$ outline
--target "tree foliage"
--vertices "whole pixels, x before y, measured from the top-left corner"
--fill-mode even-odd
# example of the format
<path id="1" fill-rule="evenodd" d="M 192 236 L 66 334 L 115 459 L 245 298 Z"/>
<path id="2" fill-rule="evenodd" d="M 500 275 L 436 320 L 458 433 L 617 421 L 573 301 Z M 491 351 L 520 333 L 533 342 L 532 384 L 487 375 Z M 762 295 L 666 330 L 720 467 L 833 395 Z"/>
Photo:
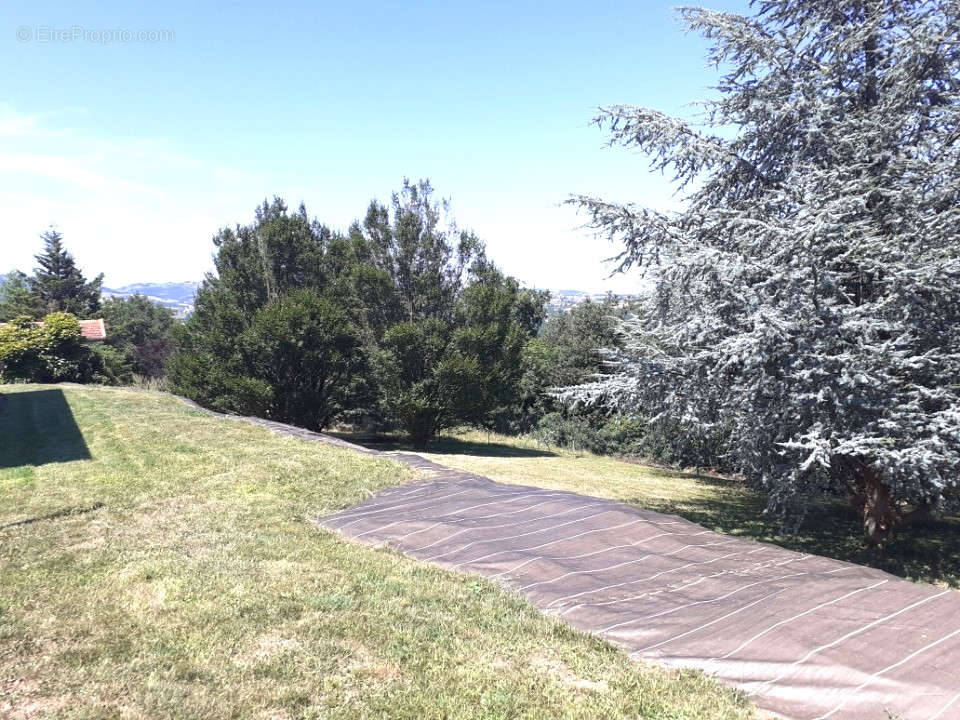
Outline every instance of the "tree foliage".
<path id="1" fill-rule="evenodd" d="M 350 285 L 351 274 L 342 267 L 354 250 L 342 247 L 349 242 L 307 216 L 303 206 L 292 214 L 280 199 L 258 207 L 254 224 L 223 229 L 214 238 L 216 272 L 207 276 L 196 297 L 194 314 L 176 333 L 178 347 L 169 364 L 169 376 L 175 389 L 207 406 L 223 411 L 264 416 L 314 429 L 323 428 L 346 407 L 356 404 L 343 395 L 356 384 L 344 374 L 355 368 L 354 348 L 360 331 L 354 320 L 361 316 Z"/>
<path id="2" fill-rule="evenodd" d="M 486 258 L 482 242 L 472 233 L 460 230 L 450 217 L 448 203 L 435 201 L 429 182 L 405 183 L 389 207 L 372 202 L 362 223 L 355 223 L 342 235 L 307 217 L 304 207 L 291 214 L 279 199 L 258 209 L 255 224 L 221 231 L 216 237 L 216 270 L 199 289 L 193 317 L 177 332 L 177 350 L 169 366 L 175 389 L 209 406 L 228 411 L 260 415 L 320 429 L 338 420 L 403 429 L 420 445 L 443 428 L 466 422 L 491 426 L 507 423 L 516 405 L 521 351 L 542 320 L 544 295 L 520 288 L 516 281 L 501 274 Z"/>
<path id="3" fill-rule="evenodd" d="M 172 311 L 154 303 L 141 294 L 128 297 L 117 297 L 109 298 L 103 302 L 99 314 L 104 319 L 107 330 L 106 345 L 115 349 L 134 372 L 144 377 L 157 378 L 163 376 L 166 362 L 172 351 L 174 318 Z"/>
<path id="4" fill-rule="evenodd" d="M 384 417 L 405 431 L 416 446 L 422 448 L 439 430 L 475 420 L 483 407 L 481 400 L 482 385 L 480 364 L 477 355 L 460 352 L 456 345 L 452 326 L 436 318 L 426 318 L 421 320 L 398 323 L 387 330 L 378 353 L 378 376 Z"/>
<path id="5" fill-rule="evenodd" d="M 388 326 L 376 352 L 381 416 L 406 430 L 416 444 L 422 446 L 440 430 L 464 423 L 506 430 L 518 412 L 522 349 L 541 323 L 546 295 L 521 288 L 515 279 L 505 276 L 486 257 L 484 245 L 473 233 L 460 230 L 450 217 L 448 201 L 433 201 L 433 189 L 425 180 L 415 185 L 405 182 L 401 191 L 393 196 L 392 211 L 373 202 L 369 208 L 363 228 L 374 265 L 385 273 L 398 312 L 392 319 L 399 321 Z"/>
<path id="6" fill-rule="evenodd" d="M 516 279 L 505 275 L 488 261 L 476 269 L 472 282 L 465 288 L 455 317 L 458 328 L 455 343 L 458 353 L 477 358 L 481 371 L 481 385 L 478 398 L 483 413 L 470 419 L 476 425 L 500 432 L 522 429 L 524 357 L 525 349 L 537 334 L 545 318 L 546 292 L 522 288 Z"/>
<path id="7" fill-rule="evenodd" d="M 35 256 L 38 265 L 30 282 L 30 289 L 44 313 L 67 312 L 82 318 L 91 316 L 99 310 L 101 286 L 103 278 L 102 274 L 90 281 L 86 280 L 76 264 L 74 259 L 64 246 L 62 234 L 52 229 L 41 235 L 44 242 L 44 251 Z"/>
<path id="8" fill-rule="evenodd" d="M 712 41 L 711 60 L 724 69 L 716 98 L 705 102 L 701 122 L 695 125 L 648 108 L 621 106 L 604 108 L 596 121 L 611 132 L 611 143 L 649 153 L 655 168 L 671 173 L 686 199 L 680 211 L 669 213 L 587 197 L 575 198 L 598 230 L 623 244 L 619 268 L 644 267 L 657 278 L 656 290 L 633 320 L 629 344 L 614 378 L 571 393 L 577 397 L 603 398 L 689 433 L 725 432 L 724 449 L 730 466 L 770 493 L 771 507 L 795 518 L 801 516 L 810 496 L 821 493 L 845 494 L 862 510 L 867 538 L 879 544 L 913 515 L 944 503 L 960 484 L 960 200 L 960 20 L 957 3 L 946 0 L 840 0 L 836 3 L 760 0 L 752 17 L 685 8 L 681 17 Z"/>
<path id="9" fill-rule="evenodd" d="M 395 321 L 415 322 L 427 318 L 451 321 L 458 297 L 471 271 L 486 261 L 483 243 L 471 232 L 459 229 L 451 215 L 449 200 L 434 201 L 432 185 L 425 180 L 415 184 L 405 179 L 401 190 L 393 195 L 390 209 L 374 201 L 370 205 L 363 223 L 363 235 L 367 243 L 371 263 L 389 278 L 396 309 Z"/>
<path id="10" fill-rule="evenodd" d="M 608 354 L 621 346 L 620 324 L 626 313 L 614 296 L 609 296 L 602 301 L 584 300 L 565 313 L 550 317 L 543 325 L 535 342 L 531 344 L 528 354 L 528 362 L 531 386 L 542 393 L 563 386 L 579 385 L 591 381 L 608 370 L 607 363 Z"/>
<path id="11" fill-rule="evenodd" d="M 29 277 L 22 272 L 15 270 L 0 278 L 0 322 L 7 322 L 21 316 L 25 316 L 38 320 L 43 314 L 39 300 L 32 292 Z"/>
<path id="12" fill-rule="evenodd" d="M 651 454 L 645 440 L 648 433 L 644 420 L 620 412 L 611 404 L 602 402 L 584 403 L 557 396 L 562 387 L 594 382 L 610 373 L 610 359 L 622 346 L 621 325 L 630 305 L 611 295 L 600 301 L 585 300 L 564 313 L 550 317 L 542 327 L 538 336 L 527 344 L 522 355 L 521 401 L 523 410 L 522 430 L 529 431 L 546 444 L 605 454 L 630 455 Z"/>
<path id="13" fill-rule="evenodd" d="M 524 416 L 523 430 L 531 430 L 542 417 L 557 412 L 567 415 L 567 409 L 557 402 L 556 391 L 561 387 L 578 385 L 595 380 L 604 372 L 604 353 L 616 348 L 620 345 L 616 302 L 612 297 L 598 303 L 588 299 L 578 304 L 565 313 L 549 317 L 539 330 L 539 334 L 525 346 L 521 359 L 522 376 L 520 386 Z M 554 444 L 562 444 L 554 434 Z"/>
<path id="14" fill-rule="evenodd" d="M 291 292 L 271 301 L 256 313 L 240 339 L 241 354 L 252 378 L 265 383 L 270 389 L 267 413 L 272 417 L 295 419 L 310 429 L 324 429 L 334 419 L 364 400 L 368 392 L 367 365 L 359 332 L 343 310 L 309 288 Z"/>
<path id="15" fill-rule="evenodd" d="M 75 382 L 111 382 L 115 380 L 100 354 L 82 341 L 80 326 L 76 317 L 67 313 L 53 313 L 46 316 L 41 325 L 27 316 L 16 318 L 0 328 L 0 380 L 5 382 L 18 381 L 45 383 L 66 381 Z"/>

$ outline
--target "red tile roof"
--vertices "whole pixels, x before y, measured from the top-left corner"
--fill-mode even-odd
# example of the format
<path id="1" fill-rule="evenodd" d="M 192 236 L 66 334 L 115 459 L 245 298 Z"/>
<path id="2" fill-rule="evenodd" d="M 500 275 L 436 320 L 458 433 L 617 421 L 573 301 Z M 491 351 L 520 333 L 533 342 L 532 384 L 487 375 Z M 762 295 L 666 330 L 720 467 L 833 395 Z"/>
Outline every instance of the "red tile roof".
<path id="1" fill-rule="evenodd" d="M 98 341 L 105 340 L 107 336 L 104 321 L 103 319 L 94 319 L 90 320 L 79 320 L 81 335 L 84 340 L 93 341 Z M 35 325 L 42 327 L 44 322 L 37 322 Z M 0 323 L 0 327 L 7 325 L 7 323 Z"/>
<path id="2" fill-rule="evenodd" d="M 82 337 L 86 340 L 95 341 L 106 339 L 106 331 L 103 318 L 93 320 L 79 320 Z"/>

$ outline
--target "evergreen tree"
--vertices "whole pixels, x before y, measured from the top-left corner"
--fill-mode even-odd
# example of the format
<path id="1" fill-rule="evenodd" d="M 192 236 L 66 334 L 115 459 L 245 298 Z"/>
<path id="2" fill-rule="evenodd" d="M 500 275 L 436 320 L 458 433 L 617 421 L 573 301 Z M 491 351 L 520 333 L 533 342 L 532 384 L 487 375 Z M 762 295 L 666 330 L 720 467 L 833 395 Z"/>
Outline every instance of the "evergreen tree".
<path id="1" fill-rule="evenodd" d="M 39 319 L 43 314 L 40 303 L 31 290 L 29 278 L 22 272 L 15 270 L 0 278 L 0 322 L 7 322 L 17 317 L 27 316 L 35 320 Z"/>
<path id="2" fill-rule="evenodd" d="M 481 373 L 480 389 L 477 397 L 482 413 L 468 419 L 477 425 L 501 432 L 521 430 L 522 416 L 522 380 L 524 372 L 523 358 L 525 349 L 538 332 L 545 318 L 545 304 L 549 293 L 522 288 L 516 279 L 505 275 L 489 261 L 476 269 L 472 281 L 464 288 L 456 315 L 457 332 L 455 336 L 455 346 L 460 353 L 477 358 Z"/>
<path id="3" fill-rule="evenodd" d="M 549 318 L 543 326 L 537 339 L 537 345 L 550 349 L 536 354 L 555 358 L 541 367 L 531 368 L 534 374 L 540 374 L 540 386 L 543 391 L 561 386 L 571 386 L 587 382 L 605 371 L 607 351 L 619 347 L 621 339 L 619 333 L 620 321 L 627 312 L 618 306 L 618 300 L 613 296 L 609 296 L 598 302 L 587 299 L 573 307 L 570 311 Z"/>
<path id="4" fill-rule="evenodd" d="M 421 445 L 441 429 L 465 422 L 503 428 L 517 405 L 522 348 L 542 322 L 545 294 L 527 291 L 487 262 L 481 241 L 447 219 L 446 203 L 434 203 L 429 182 L 415 184 L 408 183 L 393 197 L 392 210 L 372 202 L 364 223 L 354 223 L 345 236 L 307 218 L 304 207 L 291 214 L 281 200 L 259 207 L 254 224 L 221 231 L 214 239 L 216 273 L 209 276 L 198 291 L 193 317 L 175 330 L 177 348 L 167 367 L 174 389 L 205 405 L 226 411 L 265 416 L 318 429 L 338 420 L 405 430 Z"/>
<path id="5" fill-rule="evenodd" d="M 384 418 L 395 427 L 402 429 L 417 448 L 423 449 L 440 430 L 475 421 L 483 412 L 481 367 L 476 355 L 460 351 L 454 339 L 455 332 L 452 325 L 435 318 L 427 318 L 414 322 L 403 322 L 389 327 L 374 357 L 381 400 L 380 405 Z"/>
<path id="6" fill-rule="evenodd" d="M 521 386 L 524 420 L 522 429 L 531 431 L 544 416 L 552 413 L 572 411 L 556 401 L 554 393 L 558 387 L 579 385 L 591 381 L 605 371 L 606 352 L 619 346 L 619 317 L 623 314 L 614 298 L 611 296 L 598 303 L 587 298 L 566 312 L 548 318 L 535 338 L 525 346 L 521 359 L 522 373 Z M 602 409 L 597 415 L 602 418 Z"/>
<path id="7" fill-rule="evenodd" d="M 44 251 L 34 257 L 39 264 L 30 283 L 32 292 L 41 306 L 44 313 L 65 312 L 73 314 L 81 318 L 89 317 L 97 312 L 100 306 L 100 295 L 103 278 L 102 273 L 88 283 L 76 265 L 73 256 L 64 248 L 62 235 L 57 231 L 51 229 L 41 236 L 44 242 Z"/>
<path id="8" fill-rule="evenodd" d="M 960 109 L 960 5 L 954 0 L 759 0 L 752 18 L 686 7 L 682 19 L 713 42 L 710 60 L 726 72 L 696 125 L 641 107 L 604 108 L 596 122 L 610 130 L 613 143 L 649 153 L 655 168 L 672 172 L 686 196 L 681 210 L 669 213 L 578 196 L 597 230 L 624 244 L 619 269 L 642 266 L 656 277 L 657 289 L 633 322 L 629 349 L 615 378 L 571 393 L 578 397 L 603 398 L 694 434 L 726 430 L 725 450 L 729 465 L 770 494 L 771 508 L 799 518 L 815 493 L 846 495 L 861 512 L 870 542 L 883 543 L 898 527 L 955 497 L 960 479 Z"/>
<path id="9" fill-rule="evenodd" d="M 374 202 L 370 206 L 363 227 L 371 264 L 382 271 L 391 286 L 388 325 L 378 345 L 375 365 L 380 395 L 380 415 L 405 431 L 420 448 L 440 430 L 464 423 L 506 430 L 519 414 L 522 349 L 542 323 L 546 294 L 521 289 L 515 279 L 503 275 L 486 257 L 484 244 L 474 233 L 459 229 L 451 216 L 449 201 L 433 201 L 433 188 L 425 179 L 415 184 L 405 180 L 401 191 L 393 196 L 392 211 Z"/>
<path id="10" fill-rule="evenodd" d="M 291 213 L 280 198 L 258 207 L 254 224 L 223 229 L 214 237 L 216 273 L 207 277 L 198 292 L 193 316 L 175 331 L 177 347 L 167 367 L 174 389 L 206 406 L 224 411 L 263 416 L 315 429 L 326 426 L 346 410 L 355 410 L 369 398 L 367 378 L 354 376 L 363 365 L 361 341 L 364 300 L 353 293 L 351 266 L 362 252 L 350 247 L 351 240 L 331 232 L 326 226 L 309 219 L 303 206 Z"/>
<path id="11" fill-rule="evenodd" d="M 356 408 L 365 399 L 367 367 L 360 336 L 346 311 L 313 290 L 297 290 L 269 303 L 257 313 L 240 339 L 241 352 L 248 375 L 270 386 L 270 416 L 294 422 L 313 430 L 322 430 L 344 413 Z"/>

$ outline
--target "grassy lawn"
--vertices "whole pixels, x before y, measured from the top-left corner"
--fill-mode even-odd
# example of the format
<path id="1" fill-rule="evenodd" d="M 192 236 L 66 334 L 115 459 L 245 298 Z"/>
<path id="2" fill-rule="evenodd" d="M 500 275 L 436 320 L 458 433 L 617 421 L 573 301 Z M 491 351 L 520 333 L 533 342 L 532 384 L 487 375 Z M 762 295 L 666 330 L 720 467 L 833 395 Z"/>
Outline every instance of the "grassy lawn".
<path id="1" fill-rule="evenodd" d="M 0 717 L 11 718 L 434 718 L 746 718 L 754 715 L 740 697 L 696 673 L 670 673 L 631 663 L 616 649 L 538 613 L 522 599 L 480 579 L 446 572 L 389 552 L 350 544 L 312 524 L 313 516 L 350 505 L 383 487 L 413 479 L 409 470 L 391 462 L 281 436 L 248 424 L 208 417 L 163 394 L 115 388 L 3 386 L 0 413 Z M 600 492 L 602 461 L 556 457 L 539 462 L 595 466 L 596 485 L 582 485 L 585 492 Z M 451 462 L 483 465 L 493 475 L 504 458 L 443 456 Z M 514 481 L 530 483 L 540 471 L 521 456 Z M 633 485 L 632 497 L 641 497 L 649 485 Z M 650 471 L 624 465 L 639 477 Z"/>
<path id="2" fill-rule="evenodd" d="M 865 547 L 858 519 L 849 506 L 841 502 L 817 502 L 797 535 L 781 536 L 776 520 L 763 517 L 764 499 L 737 483 L 651 467 L 621 460 L 539 446 L 529 438 L 513 438 L 472 431 L 439 439 L 425 455 L 435 461 L 509 483 L 526 484 L 621 500 L 647 509 L 679 515 L 713 530 L 774 543 L 791 549 L 876 567 L 903 577 L 945 586 L 960 587 L 960 518 L 949 518 L 917 527 L 895 540 L 882 556 Z"/>

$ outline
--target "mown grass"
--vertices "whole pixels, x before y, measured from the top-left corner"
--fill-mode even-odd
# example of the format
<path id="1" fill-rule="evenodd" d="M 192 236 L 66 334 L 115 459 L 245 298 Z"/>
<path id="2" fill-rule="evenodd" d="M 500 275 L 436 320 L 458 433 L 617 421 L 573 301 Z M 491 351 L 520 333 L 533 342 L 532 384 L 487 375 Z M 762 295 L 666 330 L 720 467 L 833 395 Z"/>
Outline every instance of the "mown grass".
<path id="1" fill-rule="evenodd" d="M 541 446 L 530 438 L 501 436 L 478 431 L 466 431 L 439 438 L 424 455 L 435 461 L 504 482 L 575 491 L 585 494 L 624 501 L 647 509 L 679 515 L 712 530 L 778 544 L 786 548 L 876 567 L 904 578 L 960 588 L 960 518 L 946 518 L 916 526 L 898 536 L 882 553 L 866 547 L 858 519 L 852 509 L 842 501 L 813 503 L 800 530 L 794 535 L 782 535 L 777 519 L 764 515 L 765 499 L 737 482 L 653 467 L 629 461 Z M 394 448 L 403 449 L 403 444 L 393 443 Z"/>
<path id="2" fill-rule="evenodd" d="M 395 463 L 278 435 L 251 424 L 208 417 L 161 393 L 115 388 L 7 386 L 0 389 L 7 402 L 0 410 L 0 717 L 11 718 L 409 718 L 742 718 L 754 715 L 741 697 L 697 673 L 676 673 L 631 663 L 616 648 L 542 615 L 517 596 L 479 578 L 450 573 L 389 552 L 349 543 L 313 524 L 313 517 L 351 504 L 384 487 L 413 479 L 410 471 Z"/>

